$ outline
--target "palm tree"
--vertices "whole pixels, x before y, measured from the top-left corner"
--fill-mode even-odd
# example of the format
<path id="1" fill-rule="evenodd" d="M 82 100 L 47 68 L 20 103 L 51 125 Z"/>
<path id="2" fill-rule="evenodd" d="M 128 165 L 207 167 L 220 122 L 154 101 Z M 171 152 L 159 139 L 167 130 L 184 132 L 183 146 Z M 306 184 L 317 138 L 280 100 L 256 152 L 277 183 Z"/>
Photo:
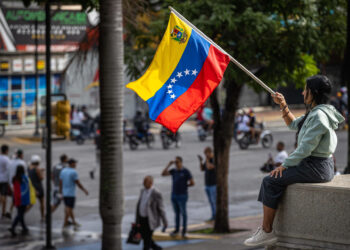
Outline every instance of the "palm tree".
<path id="1" fill-rule="evenodd" d="M 123 27 L 122 0 L 100 0 L 100 26 L 99 47 L 100 88 L 101 118 L 101 133 L 102 139 L 101 152 L 100 185 L 100 214 L 103 222 L 102 249 L 106 249 L 111 250 L 115 249 L 119 250 L 122 249 L 121 238 L 121 225 L 123 213 L 123 162 L 122 139 L 123 101 L 123 93 L 124 89 L 123 82 Z"/>
<path id="2" fill-rule="evenodd" d="M 349 69 L 350 65 L 350 0 L 348 0 L 347 3 L 347 41 L 345 50 L 343 66 L 342 73 L 342 82 L 346 84 L 349 92 L 350 88 L 350 73 Z M 348 154 L 347 165 L 344 171 L 345 174 L 350 174 L 350 136 L 348 136 Z M 348 131 L 350 128 L 350 122 L 348 118 Z M 348 104 L 347 102 L 348 108 L 350 103 L 349 99 L 348 98 Z"/>

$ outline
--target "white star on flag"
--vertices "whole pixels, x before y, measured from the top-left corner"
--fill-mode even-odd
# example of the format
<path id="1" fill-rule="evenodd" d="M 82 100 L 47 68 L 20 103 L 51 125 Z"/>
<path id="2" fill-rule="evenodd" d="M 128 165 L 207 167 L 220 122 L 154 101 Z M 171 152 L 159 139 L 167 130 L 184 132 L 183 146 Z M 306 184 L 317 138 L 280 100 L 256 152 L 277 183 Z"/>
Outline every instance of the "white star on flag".
<path id="1" fill-rule="evenodd" d="M 172 94 L 170 97 L 173 99 L 175 99 L 176 95 L 175 97 L 175 94 Z"/>
<path id="2" fill-rule="evenodd" d="M 168 90 L 167 93 L 170 94 L 174 91 L 171 90 Z"/>
<path id="3" fill-rule="evenodd" d="M 192 70 L 192 75 L 196 75 L 198 73 L 196 69 Z"/>
<path id="4" fill-rule="evenodd" d="M 178 72 L 177 75 L 178 78 L 181 78 L 183 76 L 181 72 Z"/>
<path id="5" fill-rule="evenodd" d="M 176 78 L 172 78 L 174 79 L 171 79 L 171 83 L 175 83 L 177 81 Z"/>
<path id="6" fill-rule="evenodd" d="M 169 89 L 170 89 L 174 86 L 170 84 L 166 87 Z"/>
<path id="7" fill-rule="evenodd" d="M 185 75 L 189 75 L 190 73 L 191 72 L 187 69 L 184 71 Z"/>

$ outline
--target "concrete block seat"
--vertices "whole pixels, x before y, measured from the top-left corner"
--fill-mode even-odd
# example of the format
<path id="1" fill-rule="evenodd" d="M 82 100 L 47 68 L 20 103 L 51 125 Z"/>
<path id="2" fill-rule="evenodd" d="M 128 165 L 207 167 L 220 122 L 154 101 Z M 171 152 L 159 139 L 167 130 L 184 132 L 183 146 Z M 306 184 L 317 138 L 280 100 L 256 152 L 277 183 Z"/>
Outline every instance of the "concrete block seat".
<path id="1" fill-rule="evenodd" d="M 278 239 L 275 245 L 266 248 L 270 250 L 301 249 L 350 249 L 350 175 L 335 176 L 332 181 L 328 183 L 312 184 L 294 184 L 288 187 L 279 206 L 274 223 L 274 229 Z"/>

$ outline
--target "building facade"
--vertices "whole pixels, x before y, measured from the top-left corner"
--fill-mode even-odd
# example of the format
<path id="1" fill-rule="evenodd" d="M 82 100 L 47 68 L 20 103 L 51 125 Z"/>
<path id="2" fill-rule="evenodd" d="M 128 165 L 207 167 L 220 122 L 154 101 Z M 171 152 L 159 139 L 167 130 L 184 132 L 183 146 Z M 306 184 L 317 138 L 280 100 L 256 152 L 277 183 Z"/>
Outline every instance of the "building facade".
<path id="1" fill-rule="evenodd" d="M 36 95 L 38 95 L 39 105 L 39 117 L 43 114 L 43 109 L 40 101 L 46 93 L 46 74 L 45 47 L 45 11 L 41 6 L 33 5 L 27 8 L 22 5 L 22 1 L 8 1 L 0 0 L 0 123 L 4 123 L 12 128 L 33 126 L 36 117 L 35 108 Z M 52 54 L 50 63 L 52 75 L 51 84 L 52 93 L 62 93 L 61 76 L 68 64 L 72 56 L 79 47 L 79 43 L 86 34 L 86 31 L 91 27 L 87 13 L 79 11 L 79 6 L 67 6 L 67 8 L 58 11 L 52 10 L 51 42 L 52 44 L 51 48 Z"/>

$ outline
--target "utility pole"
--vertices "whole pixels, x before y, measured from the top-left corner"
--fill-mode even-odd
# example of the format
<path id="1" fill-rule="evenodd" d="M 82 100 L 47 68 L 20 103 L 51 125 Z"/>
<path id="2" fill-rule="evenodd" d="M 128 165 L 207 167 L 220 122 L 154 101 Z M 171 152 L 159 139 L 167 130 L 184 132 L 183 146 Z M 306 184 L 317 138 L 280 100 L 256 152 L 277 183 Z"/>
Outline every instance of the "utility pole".
<path id="1" fill-rule="evenodd" d="M 35 24 L 35 66 L 35 87 L 36 91 L 35 98 L 35 130 L 33 135 L 34 137 L 38 137 L 40 136 L 39 129 L 39 116 L 38 103 L 39 87 L 38 70 L 37 66 L 38 62 L 38 20 L 36 17 Z"/>
<path id="2" fill-rule="evenodd" d="M 46 25 L 45 30 L 46 30 L 45 34 L 46 46 L 46 132 L 46 178 L 46 245 L 43 249 L 56 249 L 52 244 L 51 207 L 51 146 L 51 49 L 50 51 L 51 43 L 51 28 L 50 1 L 52 0 L 47 0 L 45 6 L 46 22 L 45 20 Z"/>

